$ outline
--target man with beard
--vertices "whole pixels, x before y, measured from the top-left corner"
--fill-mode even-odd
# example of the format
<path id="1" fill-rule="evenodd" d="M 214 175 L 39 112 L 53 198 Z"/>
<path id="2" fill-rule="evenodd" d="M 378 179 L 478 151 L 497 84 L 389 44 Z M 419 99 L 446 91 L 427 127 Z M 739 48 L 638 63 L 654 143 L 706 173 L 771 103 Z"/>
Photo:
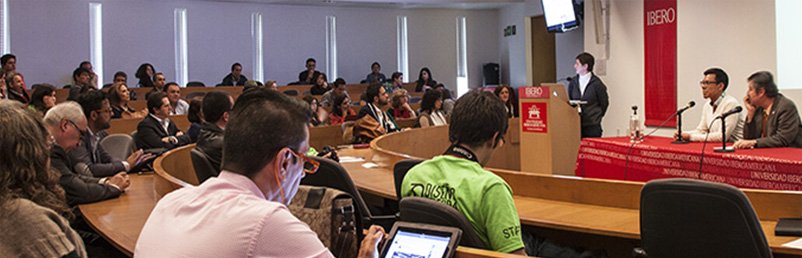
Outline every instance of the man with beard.
<path id="1" fill-rule="evenodd" d="M 391 114 L 383 110 L 389 102 L 385 88 L 380 84 L 371 84 L 366 90 L 362 98 L 367 104 L 360 109 L 357 116 L 358 119 L 355 125 L 354 134 L 356 138 L 356 142 L 362 143 L 366 143 L 373 139 L 376 134 L 381 134 L 399 131 L 399 127 L 395 123 L 394 118 Z M 366 132 L 369 127 L 374 132 Z M 374 131 L 373 128 L 380 128 Z"/>
<path id="2" fill-rule="evenodd" d="M 111 109 L 109 101 L 102 91 L 90 91 L 80 96 L 77 101 L 82 108 L 87 122 L 87 130 L 81 134 L 81 145 L 76 148 L 69 153 L 72 159 L 77 163 L 84 163 L 94 177 L 103 177 L 112 176 L 118 173 L 130 170 L 140 158 L 144 158 L 142 150 L 135 151 L 124 162 L 118 159 L 109 155 L 99 143 L 108 134 L 105 130 L 110 127 L 111 113 Z M 87 172 L 82 165 L 78 167 L 82 168 L 77 172 L 82 173 Z"/>

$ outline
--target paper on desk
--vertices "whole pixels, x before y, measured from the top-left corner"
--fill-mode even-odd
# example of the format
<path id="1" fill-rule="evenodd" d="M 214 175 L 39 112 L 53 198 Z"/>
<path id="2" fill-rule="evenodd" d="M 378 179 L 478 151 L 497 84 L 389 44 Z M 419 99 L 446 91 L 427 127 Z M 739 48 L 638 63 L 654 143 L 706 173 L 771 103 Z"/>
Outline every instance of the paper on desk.
<path id="1" fill-rule="evenodd" d="M 781 246 L 792 248 L 798 249 L 802 249 L 802 238 L 784 244 Z"/>
<path id="2" fill-rule="evenodd" d="M 361 157 L 353 156 L 340 156 L 339 159 L 340 159 L 339 162 L 342 163 L 349 163 L 362 162 L 365 160 Z"/>
<path id="3" fill-rule="evenodd" d="M 362 166 L 365 168 L 371 169 L 372 168 L 378 168 L 379 166 L 380 165 L 371 162 L 367 162 L 362 164 Z"/>

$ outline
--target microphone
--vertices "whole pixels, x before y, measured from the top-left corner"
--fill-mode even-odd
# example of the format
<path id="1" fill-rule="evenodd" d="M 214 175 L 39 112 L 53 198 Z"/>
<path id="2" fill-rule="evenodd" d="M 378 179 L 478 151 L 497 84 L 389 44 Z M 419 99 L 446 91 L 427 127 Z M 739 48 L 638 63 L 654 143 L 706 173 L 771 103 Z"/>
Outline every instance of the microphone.
<path id="1" fill-rule="evenodd" d="M 569 76 L 570 77 L 566 77 L 558 79 L 557 82 L 561 81 L 565 81 L 569 82 L 573 81 L 573 78 Z"/>
<path id="2" fill-rule="evenodd" d="M 713 119 L 725 118 L 733 114 L 739 113 L 742 111 L 742 107 L 740 106 L 736 106 L 735 108 L 731 109 L 731 110 L 721 114 L 722 115 L 718 116 L 715 118 Z"/>
<path id="3" fill-rule="evenodd" d="M 695 106 L 695 101 L 691 100 L 692 101 L 689 101 L 687 105 L 683 107 L 678 110 L 677 109 L 677 114 L 680 114 L 689 109 Z"/>

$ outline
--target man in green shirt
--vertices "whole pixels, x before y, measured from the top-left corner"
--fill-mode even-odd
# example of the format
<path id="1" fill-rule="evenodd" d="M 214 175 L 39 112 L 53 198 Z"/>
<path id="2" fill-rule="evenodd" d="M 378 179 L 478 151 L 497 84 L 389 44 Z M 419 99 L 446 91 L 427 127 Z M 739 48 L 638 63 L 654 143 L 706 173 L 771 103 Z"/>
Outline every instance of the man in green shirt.
<path id="1" fill-rule="evenodd" d="M 482 167 L 490 160 L 494 150 L 504 144 L 503 138 L 507 130 L 508 124 L 505 107 L 497 97 L 489 92 L 471 91 L 457 100 L 449 125 L 449 138 L 452 144 L 447 150 L 445 154 L 423 162 L 410 170 L 404 179 L 401 190 L 402 196 L 415 196 L 433 199 L 451 206 L 460 211 L 473 226 L 487 248 L 500 252 L 521 254 L 525 256 L 520 221 L 512 197 L 512 190 L 504 180 Z"/>

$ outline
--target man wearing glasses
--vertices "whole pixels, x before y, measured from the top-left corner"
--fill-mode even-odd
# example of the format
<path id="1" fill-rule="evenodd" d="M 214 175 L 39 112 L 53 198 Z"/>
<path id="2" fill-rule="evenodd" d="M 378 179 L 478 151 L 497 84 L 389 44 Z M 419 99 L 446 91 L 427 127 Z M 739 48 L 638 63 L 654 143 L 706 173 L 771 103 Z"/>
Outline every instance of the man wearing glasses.
<path id="1" fill-rule="evenodd" d="M 333 257 L 309 227 L 291 214 L 287 207 L 295 194 L 304 175 L 317 172 L 317 164 L 303 154 L 309 149 L 309 125 L 310 116 L 305 105 L 278 92 L 265 89 L 255 89 L 242 95 L 236 100 L 224 133 L 224 141 L 222 171 L 218 177 L 212 177 L 196 187 L 186 187 L 169 193 L 160 200 L 150 215 L 138 239 L 135 252 L 138 257 Z M 372 257 L 376 252 L 376 246 L 383 236 L 383 230 L 377 226 L 372 226 L 362 243 L 358 257 Z M 182 243 L 176 244 L 175 239 L 180 239 Z"/>
<path id="2" fill-rule="evenodd" d="M 124 173 L 104 178 L 99 178 L 79 173 L 74 170 L 75 165 L 65 152 L 78 148 L 81 138 L 81 134 L 87 131 L 87 122 L 79 105 L 71 101 L 56 105 L 47 112 L 44 118 L 44 122 L 54 141 L 51 151 L 51 166 L 61 173 L 59 183 L 64 188 L 68 205 L 72 206 L 80 204 L 91 203 L 117 197 L 130 185 L 129 177 Z"/>
<path id="3" fill-rule="evenodd" d="M 320 72 L 316 70 L 316 60 L 313 58 L 308 58 L 306 61 L 306 70 L 302 71 L 299 75 L 299 77 L 298 84 L 309 85 L 314 84 L 314 80 L 316 80 L 320 74 Z"/>
<path id="4" fill-rule="evenodd" d="M 719 68 L 710 68 L 703 72 L 704 77 L 699 83 L 702 91 L 703 97 L 710 101 L 703 104 L 701 120 L 695 130 L 685 131 L 678 135 L 675 132 L 674 139 L 681 137 L 685 141 L 700 141 L 721 142 L 722 138 L 722 133 L 721 119 L 717 119 L 722 113 L 727 112 L 740 105 L 735 97 L 725 94 L 729 82 L 727 73 Z M 743 118 L 738 114 L 734 114 L 725 118 L 726 132 L 727 142 L 734 142 L 742 138 Z"/>

